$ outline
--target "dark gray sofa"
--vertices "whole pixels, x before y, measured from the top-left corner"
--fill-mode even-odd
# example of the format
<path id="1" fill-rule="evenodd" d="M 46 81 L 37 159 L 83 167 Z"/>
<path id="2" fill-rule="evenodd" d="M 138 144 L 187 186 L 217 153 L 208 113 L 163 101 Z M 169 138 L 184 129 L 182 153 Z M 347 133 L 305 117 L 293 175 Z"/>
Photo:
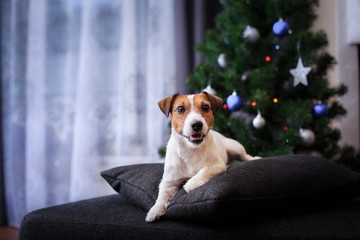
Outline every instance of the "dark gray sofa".
<path id="1" fill-rule="evenodd" d="M 169 206 L 168 215 L 153 223 L 145 222 L 146 211 L 150 208 L 156 198 L 157 185 L 161 178 L 162 165 L 138 165 L 116 168 L 102 174 L 119 194 L 92 199 L 46 208 L 32 212 L 24 217 L 20 231 L 20 239 L 25 240 L 60 239 L 75 240 L 147 239 L 276 239 L 360 239 L 360 174 L 342 168 L 327 160 L 305 156 L 282 156 L 246 163 L 237 163 L 229 168 L 227 172 L 217 175 L 202 187 L 187 195 L 182 189 L 177 194 Z M 270 189 L 266 196 L 260 196 L 265 190 L 261 184 Z M 219 183 L 223 184 L 221 188 L 221 195 L 216 195 L 220 187 Z M 249 184 L 243 192 L 245 182 Z"/>
<path id="2" fill-rule="evenodd" d="M 21 226 L 20 239 L 25 240 L 107 240 L 117 239 L 121 240 L 132 239 L 184 239 L 189 240 L 212 239 L 216 240 L 225 239 L 355 239 L 360 239 L 360 197 L 330 209 L 324 209 L 288 215 L 277 216 L 253 219 L 244 219 L 240 216 L 233 218 L 232 223 L 226 222 L 222 224 L 210 223 L 206 224 L 194 223 L 163 219 L 154 223 L 148 223 L 144 221 L 146 212 L 128 202 L 121 195 L 115 195 L 87 200 L 48 208 L 32 212 L 25 217 Z"/>

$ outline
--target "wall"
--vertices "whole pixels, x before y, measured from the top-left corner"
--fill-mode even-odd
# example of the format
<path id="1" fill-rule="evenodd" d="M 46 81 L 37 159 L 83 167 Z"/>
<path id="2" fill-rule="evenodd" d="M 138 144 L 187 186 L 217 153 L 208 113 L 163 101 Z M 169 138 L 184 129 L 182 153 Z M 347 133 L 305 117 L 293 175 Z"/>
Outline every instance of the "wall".
<path id="1" fill-rule="evenodd" d="M 359 73 L 358 50 L 358 45 L 354 44 L 354 41 L 349 40 L 349 33 L 353 33 L 360 30 L 355 24 L 352 25 L 353 29 L 349 23 L 353 18 L 359 14 L 354 11 L 354 4 L 358 6 L 360 12 L 360 6 L 359 1 L 351 0 L 320 0 L 320 7 L 316 9 L 318 17 L 314 25 L 314 30 L 323 30 L 327 33 L 329 44 L 327 51 L 336 58 L 337 63 L 335 67 L 329 71 L 328 76 L 331 86 L 336 86 L 341 83 L 345 84 L 349 90 L 347 94 L 339 99 L 341 103 L 346 109 L 348 113 L 345 117 L 335 121 L 334 125 L 341 129 L 342 137 L 340 144 L 345 145 L 350 145 L 358 149 L 360 148 L 359 119 L 359 114 L 360 110 L 359 103 Z"/>

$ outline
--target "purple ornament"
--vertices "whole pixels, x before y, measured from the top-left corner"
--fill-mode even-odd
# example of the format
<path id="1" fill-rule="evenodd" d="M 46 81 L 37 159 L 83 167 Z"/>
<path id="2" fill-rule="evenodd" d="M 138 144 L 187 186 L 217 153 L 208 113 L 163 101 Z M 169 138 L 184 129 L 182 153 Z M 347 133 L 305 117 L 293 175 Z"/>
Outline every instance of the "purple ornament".
<path id="1" fill-rule="evenodd" d="M 313 110 L 313 114 L 317 117 L 323 117 L 327 116 L 327 115 L 329 111 L 329 110 L 326 104 L 321 103 L 317 103 L 319 104 L 314 105 Z"/>
<path id="2" fill-rule="evenodd" d="M 227 100 L 226 101 L 227 106 L 229 110 L 234 111 L 236 111 L 240 109 L 242 105 L 243 101 L 240 96 L 237 95 L 235 91 L 231 94 L 233 95 L 228 96 Z"/>
<path id="3" fill-rule="evenodd" d="M 279 37 L 283 37 L 283 36 L 287 35 L 290 28 L 287 22 L 283 21 L 284 20 L 280 18 L 277 22 L 274 23 L 272 30 L 275 36 Z"/>

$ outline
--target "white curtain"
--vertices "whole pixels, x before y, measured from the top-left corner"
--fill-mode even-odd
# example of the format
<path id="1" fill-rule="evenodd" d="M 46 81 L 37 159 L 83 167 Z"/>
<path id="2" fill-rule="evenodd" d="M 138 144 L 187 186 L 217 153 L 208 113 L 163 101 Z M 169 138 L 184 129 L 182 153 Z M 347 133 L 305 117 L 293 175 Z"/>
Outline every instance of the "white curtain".
<path id="1" fill-rule="evenodd" d="M 120 165 L 159 161 L 158 148 L 165 144 L 169 131 L 166 119 L 157 108 L 157 101 L 175 92 L 174 0 L 6 0 L 1 2 L 1 66 L 2 90 L 4 159 L 7 208 L 10 224 L 18 227 L 24 214 L 35 209 L 57 204 L 108 194 L 112 192 L 100 175 L 101 170 Z"/>

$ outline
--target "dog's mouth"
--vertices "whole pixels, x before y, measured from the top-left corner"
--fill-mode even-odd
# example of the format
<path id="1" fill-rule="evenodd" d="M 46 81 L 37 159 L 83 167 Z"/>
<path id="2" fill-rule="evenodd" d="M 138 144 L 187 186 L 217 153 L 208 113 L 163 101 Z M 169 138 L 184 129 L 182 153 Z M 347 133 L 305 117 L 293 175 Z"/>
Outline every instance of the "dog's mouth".
<path id="1" fill-rule="evenodd" d="M 195 134 L 190 135 L 189 140 L 191 143 L 198 144 L 202 143 L 203 140 L 205 136 L 199 133 L 195 133 Z"/>
<path id="2" fill-rule="evenodd" d="M 194 132 L 189 135 L 185 135 L 182 130 L 179 133 L 179 135 L 185 138 L 191 143 L 196 144 L 194 145 L 198 145 L 202 143 L 207 134 L 200 132 Z"/>

